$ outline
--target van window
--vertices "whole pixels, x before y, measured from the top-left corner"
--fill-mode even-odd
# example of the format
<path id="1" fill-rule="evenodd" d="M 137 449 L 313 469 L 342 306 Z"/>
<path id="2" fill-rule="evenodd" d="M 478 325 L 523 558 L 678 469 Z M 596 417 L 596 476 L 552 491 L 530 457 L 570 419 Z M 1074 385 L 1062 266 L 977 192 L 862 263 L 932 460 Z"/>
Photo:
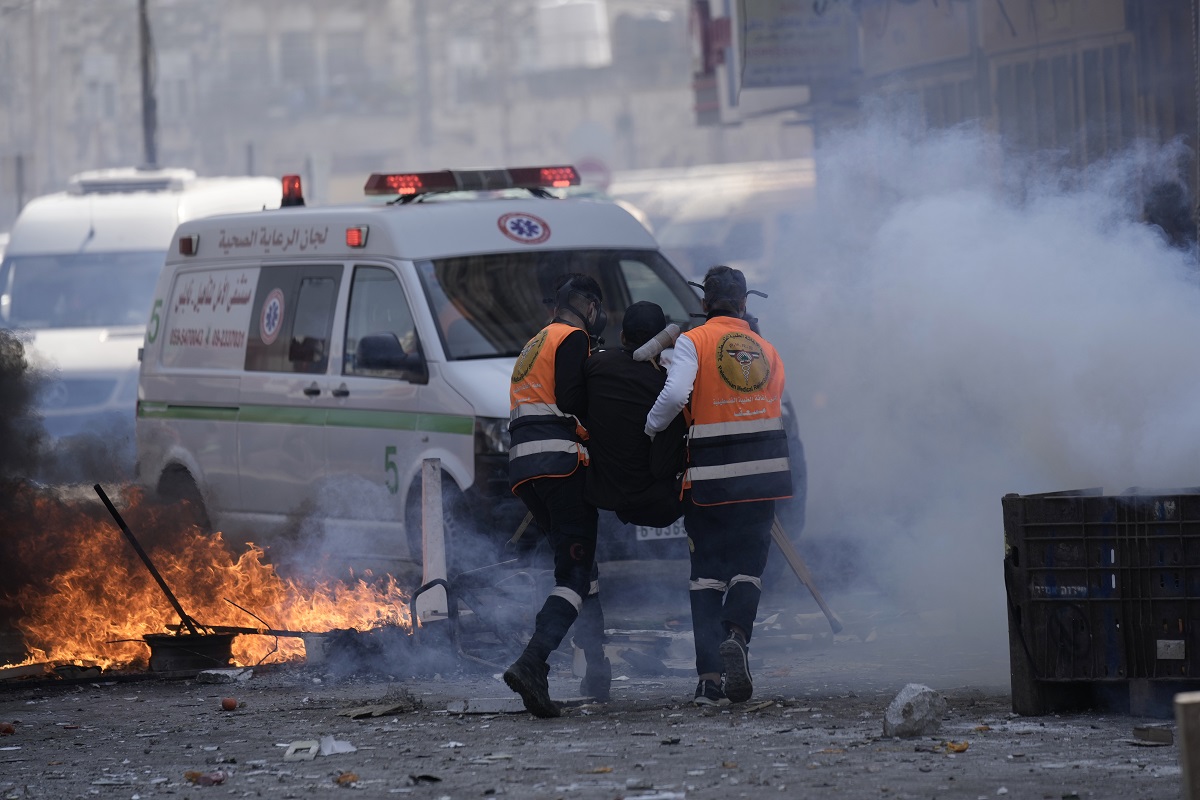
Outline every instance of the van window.
<path id="1" fill-rule="evenodd" d="M 658 304 L 663 310 L 668 323 L 674 322 L 683 329 L 688 328 L 690 311 L 668 285 L 662 281 L 649 265 L 639 260 L 623 259 L 618 263 L 631 297 Z"/>
<path id="2" fill-rule="evenodd" d="M 575 272 L 591 275 L 601 286 L 609 322 L 602 336 L 609 342 L 618 341 L 625 307 L 638 300 L 652 300 L 663 305 L 665 313 L 686 329 L 692 312 L 701 310 L 696 295 L 666 259 L 655 250 L 595 250 L 531 251 L 484 254 L 417 262 L 416 267 L 449 360 L 517 356 L 527 341 L 551 319 L 552 307 L 546 302 L 553 297 L 558 277 Z M 627 276 L 636 275 L 636 285 Z"/>
<path id="3" fill-rule="evenodd" d="M 245 370 L 266 371 L 324 374 L 328 366 L 333 319 L 342 267 L 338 266 L 271 266 L 262 268 L 259 275 L 247 343 Z"/>
<path id="4" fill-rule="evenodd" d="M 364 337 L 373 334 L 393 334 L 406 354 L 413 355 L 419 352 L 413 317 L 398 278 L 391 270 L 381 267 L 355 266 L 347 316 L 343 374 L 398 378 L 406 377 L 404 369 L 383 369 L 360 365 L 359 341 Z"/>
<path id="5" fill-rule="evenodd" d="M 158 275 L 161 270 L 164 257 L 162 251 L 133 251 L 124 252 L 87 253 L 11 256 L 0 269 L 0 293 L 6 297 L 4 325 L 13 328 L 54 328 L 146 325 Z"/>

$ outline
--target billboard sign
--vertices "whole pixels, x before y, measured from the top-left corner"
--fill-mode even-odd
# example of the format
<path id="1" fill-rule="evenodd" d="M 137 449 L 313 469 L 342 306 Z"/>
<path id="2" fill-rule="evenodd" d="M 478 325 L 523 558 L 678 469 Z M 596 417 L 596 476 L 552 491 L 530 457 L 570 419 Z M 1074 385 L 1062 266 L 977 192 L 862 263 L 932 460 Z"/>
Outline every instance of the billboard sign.
<path id="1" fill-rule="evenodd" d="M 742 89 L 773 89 L 805 85 L 809 87 L 843 83 L 854 77 L 858 69 L 858 22 L 847 2 L 823 3 L 812 0 L 737 0 L 731 7 L 733 32 L 737 47 Z"/>

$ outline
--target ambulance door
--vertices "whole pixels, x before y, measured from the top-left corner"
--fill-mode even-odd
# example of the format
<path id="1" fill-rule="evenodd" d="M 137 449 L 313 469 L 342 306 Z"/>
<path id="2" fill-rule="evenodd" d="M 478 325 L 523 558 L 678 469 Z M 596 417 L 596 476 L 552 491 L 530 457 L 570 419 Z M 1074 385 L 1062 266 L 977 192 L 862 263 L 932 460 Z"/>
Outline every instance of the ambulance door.
<path id="1" fill-rule="evenodd" d="M 421 413 L 429 390 L 429 369 L 409 301 L 396 272 L 389 266 L 357 265 L 353 266 L 345 324 L 344 347 L 335 407 L 330 410 L 326 428 L 327 462 L 332 480 L 341 480 L 352 492 L 356 502 L 347 521 L 361 534 L 353 539 L 371 560 L 389 561 L 406 556 L 401 534 L 408 485 L 418 471 L 423 448 L 428 447 L 429 437 L 421 422 L 429 416 Z"/>
<path id="2" fill-rule="evenodd" d="M 304 502 L 316 497 L 325 471 L 324 427 L 328 409 L 336 403 L 330 373 L 334 314 L 344 265 L 264 265 L 259 275 L 241 384 L 238 422 L 239 476 L 243 509 L 251 521 L 261 516 L 264 523 L 277 522 L 280 516 L 311 512 Z"/>

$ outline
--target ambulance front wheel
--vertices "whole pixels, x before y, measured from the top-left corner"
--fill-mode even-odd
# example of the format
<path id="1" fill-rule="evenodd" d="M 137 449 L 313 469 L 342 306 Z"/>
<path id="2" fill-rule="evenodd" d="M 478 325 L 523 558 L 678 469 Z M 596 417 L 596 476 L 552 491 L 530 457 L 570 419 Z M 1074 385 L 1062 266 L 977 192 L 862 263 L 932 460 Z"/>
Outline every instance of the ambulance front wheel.
<path id="1" fill-rule="evenodd" d="M 166 470 L 162 475 L 156 488 L 156 497 L 159 502 L 177 509 L 187 524 L 192 524 L 205 534 L 212 533 L 213 529 L 202 496 L 194 479 L 188 471 L 180 466 Z"/>
<path id="2" fill-rule="evenodd" d="M 495 559 L 486 553 L 487 545 L 478 534 L 474 515 L 462 491 L 448 474 L 442 472 L 442 514 L 447 572 L 449 577 L 477 567 L 493 563 Z M 419 479 L 409 490 L 406 507 L 406 532 L 411 558 L 416 565 L 423 566 L 422 492 Z"/>

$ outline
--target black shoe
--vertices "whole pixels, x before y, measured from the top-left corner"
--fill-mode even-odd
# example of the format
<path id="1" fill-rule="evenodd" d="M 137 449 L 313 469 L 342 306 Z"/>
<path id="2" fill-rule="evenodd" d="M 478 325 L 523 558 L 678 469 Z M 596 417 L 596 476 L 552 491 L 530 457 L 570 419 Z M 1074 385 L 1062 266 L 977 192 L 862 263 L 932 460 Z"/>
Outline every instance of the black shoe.
<path id="1" fill-rule="evenodd" d="M 729 704 L 730 700 L 717 682 L 701 678 L 697 685 L 693 701 L 696 706 L 724 706 Z"/>
<path id="2" fill-rule="evenodd" d="M 586 697 L 590 697 L 599 702 L 609 702 L 611 695 L 611 685 L 612 675 L 611 664 L 609 658 L 604 658 L 601 663 L 588 663 L 585 676 L 580 682 L 580 694 Z"/>
<path id="3" fill-rule="evenodd" d="M 724 692 L 732 703 L 744 702 L 752 698 L 753 686 L 748 663 L 748 654 L 746 642 L 739 634 L 731 632 L 728 638 L 720 644 L 719 651 L 725 670 Z"/>
<path id="4" fill-rule="evenodd" d="M 559 717 L 561 713 L 559 707 L 549 697 L 547 677 L 550 665 L 523 654 L 503 674 L 504 681 L 510 688 L 521 696 L 525 708 L 535 716 L 543 718 Z"/>

